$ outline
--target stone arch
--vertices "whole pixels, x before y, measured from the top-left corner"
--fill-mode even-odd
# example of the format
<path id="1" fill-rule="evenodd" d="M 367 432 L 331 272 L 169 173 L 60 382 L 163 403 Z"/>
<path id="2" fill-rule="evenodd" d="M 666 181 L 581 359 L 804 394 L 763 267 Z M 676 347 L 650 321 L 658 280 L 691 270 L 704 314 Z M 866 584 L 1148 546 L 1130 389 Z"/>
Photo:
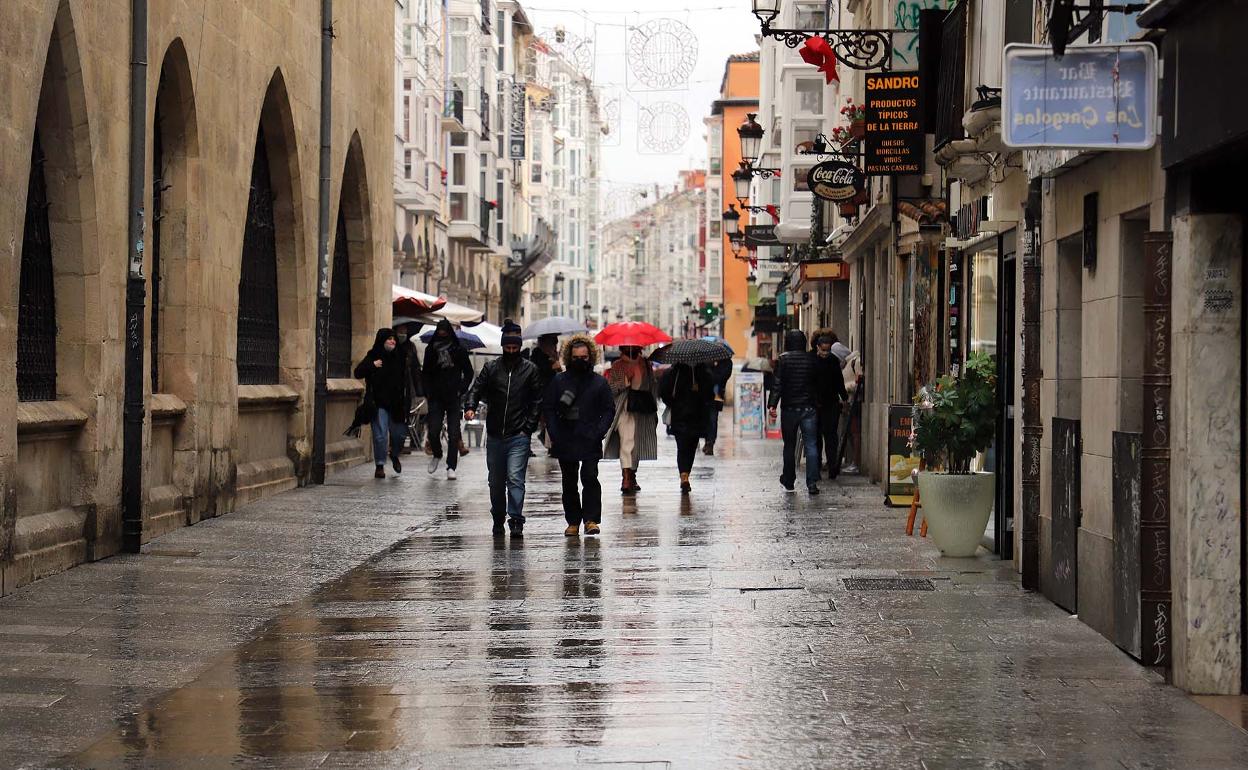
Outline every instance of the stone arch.
<path id="1" fill-rule="evenodd" d="M 352 359 L 352 350 L 365 351 L 372 342 L 375 329 L 374 304 L 370 299 L 375 296 L 373 274 L 374 261 L 372 231 L 371 200 L 362 141 L 358 133 L 354 131 L 348 145 L 344 167 L 334 239 L 336 256 L 340 237 L 345 251 L 347 280 L 337 281 L 337 288 L 348 291 L 345 311 L 335 304 L 335 292 L 331 288 L 331 338 L 335 327 L 347 322 L 350 342 L 345 355 L 347 360 Z M 339 265 L 336 260 L 331 266 L 331 275 L 342 277 L 336 271 Z M 339 309 L 337 325 L 334 320 L 335 309 Z M 336 352 L 331 344 L 331 361 Z M 336 376 L 350 377 L 349 371 Z"/>
<path id="2" fill-rule="evenodd" d="M 148 254 L 151 388 L 153 392 L 173 393 L 188 401 L 194 397 L 195 368 L 186 346 L 197 336 L 189 333 L 195 308 L 199 300 L 188 268 L 190 262 L 197 261 L 202 239 L 192 235 L 192 213 L 199 198 L 196 192 L 199 178 L 199 141 L 195 99 L 188 56 L 182 40 L 178 38 L 170 43 L 163 58 L 153 107 L 151 141 L 152 173 L 151 233 Z"/>
<path id="3" fill-rule="evenodd" d="M 415 263 L 416 248 L 410 233 L 405 233 L 402 246 L 402 250 L 404 257 L 404 264 L 409 267 Z"/>
<path id="4" fill-rule="evenodd" d="M 55 382 L 46 395 L 73 402 L 89 414 L 94 413 L 94 395 L 100 375 L 98 357 L 90 353 L 105 335 L 99 310 L 102 301 L 96 215 L 91 141 L 82 72 L 73 18 L 68 0 L 61 0 L 54 20 L 43 74 L 32 141 L 31 180 L 39 176 L 46 198 L 46 225 L 51 257 L 51 312 L 55 322 L 55 348 L 43 352 L 53 357 L 47 362 Z M 18 320 L 20 349 L 23 327 L 38 311 L 19 298 Z M 19 292 L 23 280 L 19 263 Z"/>
<path id="5" fill-rule="evenodd" d="M 299 391 L 308 374 L 311 348 L 311 306 L 303 232 L 302 190 L 297 142 L 290 100 L 280 67 L 269 81 L 261 110 L 254 153 L 248 158 L 252 182 L 249 192 L 254 192 L 258 180 L 268 181 L 276 268 L 273 292 L 276 296 L 275 322 L 279 332 L 262 331 L 263 337 L 236 340 L 236 361 L 240 374 L 253 365 L 243 357 L 256 356 L 243 348 L 269 344 L 275 337 L 277 369 L 264 371 L 249 379 L 290 385 Z M 261 214 L 266 203 L 250 195 L 244 220 L 251 218 L 254 211 Z M 243 257 L 240 253 L 240 310 L 243 298 Z M 245 323 L 253 327 L 255 323 L 236 312 L 241 333 Z M 245 225 L 244 252 L 248 248 Z"/>

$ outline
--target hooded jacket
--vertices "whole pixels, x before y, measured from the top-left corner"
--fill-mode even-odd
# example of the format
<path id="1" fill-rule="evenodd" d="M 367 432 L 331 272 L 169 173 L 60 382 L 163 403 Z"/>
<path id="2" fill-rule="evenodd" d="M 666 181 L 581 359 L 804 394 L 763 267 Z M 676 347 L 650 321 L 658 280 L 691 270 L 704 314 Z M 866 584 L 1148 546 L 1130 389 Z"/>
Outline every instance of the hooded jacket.
<path id="1" fill-rule="evenodd" d="M 385 351 L 384 341 L 396 336 L 391 328 L 382 328 L 377 331 L 373 345 L 355 369 L 354 374 L 356 378 L 365 380 L 367 394 L 378 408 L 386 409 L 393 419 L 404 420 L 410 410 L 411 390 L 408 368 L 408 353 L 410 346 L 396 344 L 394 351 Z M 380 368 L 374 364 L 378 361 L 382 362 Z"/>
<path id="2" fill-rule="evenodd" d="M 450 322 L 444 319 L 438 322 L 435 333 L 426 350 L 422 379 L 426 396 L 433 400 L 449 403 L 456 403 L 473 380 L 473 370 L 467 352 L 460 343 Z M 439 338 L 436 333 L 444 331 L 449 332 L 449 338 Z"/>
<path id="3" fill-rule="evenodd" d="M 544 393 L 542 410 L 551 443 L 551 454 L 558 459 L 568 461 L 591 461 L 601 459 L 603 450 L 602 443 L 614 419 L 615 405 L 610 386 L 605 378 L 591 369 L 599 362 L 600 352 L 595 342 L 588 335 L 578 334 L 569 338 L 562 347 L 561 356 L 564 370 L 555 375 Z M 590 355 L 590 371 L 583 373 L 574 372 L 572 365 L 572 347 L 587 344 Z M 574 394 L 573 408 L 577 419 L 568 419 L 568 409 L 560 402 L 566 392 Z"/>
<path id="4" fill-rule="evenodd" d="M 817 382 L 814 356 L 807 348 L 806 334 L 799 330 L 791 330 L 785 333 L 785 352 L 779 359 L 776 365 L 772 387 L 768 401 L 769 408 L 775 408 L 779 402 L 785 409 L 803 409 L 816 407 Z"/>

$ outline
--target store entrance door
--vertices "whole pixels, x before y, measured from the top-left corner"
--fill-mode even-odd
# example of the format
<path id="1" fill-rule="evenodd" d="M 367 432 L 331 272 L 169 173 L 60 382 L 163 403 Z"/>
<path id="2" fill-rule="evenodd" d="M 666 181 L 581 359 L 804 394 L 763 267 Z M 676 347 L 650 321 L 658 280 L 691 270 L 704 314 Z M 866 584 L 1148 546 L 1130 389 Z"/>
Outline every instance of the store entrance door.
<path id="1" fill-rule="evenodd" d="M 1015 428 L 1015 407 L 1014 403 L 1018 337 L 1016 330 L 1016 312 L 1017 264 L 1013 233 L 1009 233 L 1003 244 L 998 295 L 997 396 L 999 417 L 995 442 L 996 473 L 995 534 L 994 538 L 995 552 L 1003 559 L 1012 559 L 1014 547 L 1015 497 L 1015 459 L 1017 447 Z"/>

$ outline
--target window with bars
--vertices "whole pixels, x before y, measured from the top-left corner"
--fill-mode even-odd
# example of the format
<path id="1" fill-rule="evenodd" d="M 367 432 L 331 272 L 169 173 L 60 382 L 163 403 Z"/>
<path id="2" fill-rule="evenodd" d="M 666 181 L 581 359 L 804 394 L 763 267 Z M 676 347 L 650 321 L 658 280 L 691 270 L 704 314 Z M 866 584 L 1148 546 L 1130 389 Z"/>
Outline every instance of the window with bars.
<path id="1" fill-rule="evenodd" d="M 345 219 L 340 210 L 338 218 L 331 277 L 328 353 L 328 376 L 332 378 L 350 378 L 352 369 L 352 305 L 350 271 Z"/>
<path id="2" fill-rule="evenodd" d="M 255 157 L 253 165 L 240 271 L 237 329 L 237 368 L 239 384 L 276 384 L 279 380 L 279 335 L 276 236 L 273 193 L 266 144 L 261 132 L 257 138 Z"/>
<path id="3" fill-rule="evenodd" d="M 151 300 L 150 319 L 150 370 L 151 388 L 153 393 L 160 393 L 160 339 L 162 266 L 161 261 L 161 238 L 164 191 L 163 170 L 164 166 L 162 132 L 162 117 L 158 99 L 153 122 L 152 205 L 152 231 L 150 248 Z"/>
<path id="4" fill-rule="evenodd" d="M 37 131 L 34 138 L 29 178 L 19 282 L 18 340 L 16 373 L 19 401 L 56 400 L 56 341 L 57 327 L 55 309 L 54 275 L 48 210 L 49 206 L 44 174 L 44 157 Z"/>

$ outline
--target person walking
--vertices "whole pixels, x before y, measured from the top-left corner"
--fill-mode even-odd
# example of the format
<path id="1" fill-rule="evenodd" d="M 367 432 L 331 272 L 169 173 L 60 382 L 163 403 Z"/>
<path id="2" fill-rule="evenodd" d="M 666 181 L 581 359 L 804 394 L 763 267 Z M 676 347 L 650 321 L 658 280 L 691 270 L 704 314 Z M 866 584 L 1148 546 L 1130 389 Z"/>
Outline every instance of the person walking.
<path id="1" fill-rule="evenodd" d="M 704 364 L 693 366 L 686 364 L 677 364 L 666 371 L 660 379 L 659 393 L 671 413 L 668 434 L 674 436 L 677 446 L 677 463 L 680 476 L 680 488 L 683 495 L 692 491 L 689 479 L 699 440 L 705 437 L 710 411 L 710 404 L 714 396 L 714 383 L 709 367 Z"/>
<path id="2" fill-rule="evenodd" d="M 373 345 L 354 370 L 354 376 L 366 382 L 365 400 L 376 406 L 371 425 L 375 478 L 386 478 L 384 467 L 387 453 L 396 474 L 403 472 L 400 455 L 407 433 L 405 418 L 409 410 L 411 398 L 406 346 L 400 347 L 395 332 L 390 328 L 382 328 L 377 331 Z"/>
<path id="3" fill-rule="evenodd" d="M 542 398 L 537 367 L 521 356 L 522 340 L 517 330 L 510 328 L 501 338 L 503 355 L 486 363 L 469 389 L 464 404 L 466 418 L 472 420 L 481 405 L 486 405 L 486 457 L 494 535 L 503 535 L 505 520 L 513 537 L 522 537 L 524 523 L 523 506 L 531 437 L 538 427 Z"/>
<path id="4" fill-rule="evenodd" d="M 402 417 L 406 425 L 405 437 L 411 439 L 412 443 L 410 447 L 404 441 L 402 454 L 409 454 L 412 450 L 420 450 L 419 432 L 413 429 L 419 417 L 416 412 L 423 411 L 425 404 L 420 354 L 416 344 L 422 324 L 418 322 L 408 322 L 394 327 L 399 349 L 405 353 L 409 393 L 409 403 L 408 412 Z"/>
<path id="5" fill-rule="evenodd" d="M 768 398 L 769 415 L 774 421 L 777 404 L 781 404 L 781 428 L 783 440 L 783 467 L 780 483 L 788 491 L 793 491 L 796 478 L 795 457 L 797 433 L 801 430 L 806 464 L 806 482 L 809 495 L 818 495 L 820 491 L 817 484 L 820 477 L 818 450 L 818 417 L 816 407 L 816 372 L 813 354 L 807 348 L 806 334 L 799 330 L 791 330 L 785 333 L 785 350 L 775 366 L 774 387 Z"/>
<path id="6" fill-rule="evenodd" d="M 814 337 L 814 358 L 816 378 L 816 406 L 818 426 L 817 448 L 819 452 L 819 463 L 816 467 L 823 469 L 825 460 L 829 480 L 835 480 L 839 471 L 839 451 L 838 430 L 843 404 L 848 400 L 842 369 L 842 361 L 834 352 L 834 346 L 840 342 L 833 330 L 824 328 L 816 331 Z"/>
<path id="7" fill-rule="evenodd" d="M 428 471 L 431 475 L 437 471 L 443 452 L 441 433 L 445 421 L 447 433 L 446 477 L 451 480 L 455 479 L 461 442 L 461 430 L 459 404 L 463 394 L 473 381 L 473 369 L 467 352 L 458 339 L 450 322 L 443 318 L 438 322 L 432 339 L 428 346 L 422 371 L 425 396 L 428 402 L 427 435 L 427 448 L 431 455 Z"/>
<path id="8" fill-rule="evenodd" d="M 634 346 L 621 346 L 620 356 L 605 374 L 615 400 L 615 416 L 608 431 L 604 453 L 606 459 L 619 459 L 621 467 L 621 495 L 632 495 L 641 489 L 636 477 L 640 461 L 657 459 L 658 389 L 652 366 L 642 353 L 642 348 Z"/>
<path id="9" fill-rule="evenodd" d="M 529 352 L 528 359 L 538 367 L 539 381 L 543 392 L 561 369 L 557 334 L 546 334 L 538 337 L 536 345 Z M 539 437 L 544 445 L 549 447 L 548 432 L 543 423 L 539 427 Z"/>
<path id="10" fill-rule="evenodd" d="M 849 454 L 849 463 L 840 469 L 847 473 L 854 474 L 859 473 L 861 433 L 861 413 L 864 390 L 864 372 L 860 352 L 852 350 L 838 341 L 831 350 L 842 360 L 843 383 L 847 393 L 848 411 L 846 430 L 851 448 Z"/>
<path id="11" fill-rule="evenodd" d="M 728 358 L 721 360 L 709 365 L 711 375 L 714 386 L 714 397 L 710 405 L 708 420 L 707 434 L 704 443 L 703 451 L 705 455 L 713 455 L 718 433 L 718 425 L 720 414 L 724 410 L 726 388 L 733 371 L 732 359 Z"/>
<path id="12" fill-rule="evenodd" d="M 567 523 L 565 536 L 576 537 L 582 524 L 586 535 L 600 534 L 602 492 L 597 470 L 603 451 L 603 440 L 612 423 L 615 412 L 611 389 L 604 377 L 592 371 L 600 356 L 597 344 L 587 335 L 577 334 L 565 341 L 561 355 L 563 368 L 545 389 L 542 412 L 551 444 L 552 455 L 558 460 L 562 479 L 562 502 Z M 581 487 L 578 492 L 578 475 Z"/>

